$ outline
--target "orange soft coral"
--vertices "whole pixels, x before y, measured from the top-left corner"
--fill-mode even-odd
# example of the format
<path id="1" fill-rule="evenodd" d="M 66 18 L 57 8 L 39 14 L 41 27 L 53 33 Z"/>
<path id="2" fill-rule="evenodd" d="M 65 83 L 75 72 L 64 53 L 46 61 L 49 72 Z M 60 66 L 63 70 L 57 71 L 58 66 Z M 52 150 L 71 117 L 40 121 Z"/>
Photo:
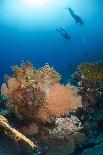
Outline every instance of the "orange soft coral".
<path id="1" fill-rule="evenodd" d="M 45 88 L 50 87 L 55 84 L 60 82 L 60 77 L 59 73 L 57 73 L 53 67 L 51 67 L 47 64 L 43 67 L 42 67 L 38 70 L 37 71 L 37 82 L 40 88 L 41 87 L 42 89 L 46 89 L 44 88 L 47 87 Z"/>
<path id="2" fill-rule="evenodd" d="M 44 88 L 42 87 L 49 86 L 50 86 L 56 83 L 59 83 L 60 79 L 60 75 L 55 71 L 56 70 L 52 68 L 54 67 L 51 67 L 47 64 L 39 69 L 34 68 L 32 64 L 29 62 L 25 62 L 27 63 L 22 63 L 20 67 L 16 66 L 18 65 L 12 67 L 13 72 L 14 76 L 17 80 L 18 81 L 20 82 L 22 88 L 23 87 L 30 86 Z"/>
<path id="3" fill-rule="evenodd" d="M 1 90 L 1 94 L 7 96 L 7 97 L 10 96 L 11 93 L 20 87 L 20 83 L 13 77 L 11 78 L 10 78 L 5 82 L 7 83 L 2 84 Z"/>
<path id="4" fill-rule="evenodd" d="M 47 100 L 41 107 L 38 113 L 38 117 L 42 119 L 42 120 L 46 120 L 50 117 L 48 116 L 53 116 L 60 117 L 62 115 L 66 115 L 70 112 L 75 110 L 79 107 L 81 106 L 81 97 L 77 95 L 77 88 L 70 85 L 66 86 L 63 86 L 59 84 L 54 84 L 56 85 L 52 86 L 49 92 L 49 94 Z"/>
<path id="5" fill-rule="evenodd" d="M 44 92 L 39 89 L 31 87 L 27 87 L 25 88 L 21 88 L 17 89 L 13 92 L 12 93 L 9 97 L 8 100 L 8 106 L 10 110 L 10 111 L 15 112 L 15 113 L 19 118 L 23 119 L 27 120 L 25 119 L 32 120 L 30 119 L 35 119 L 35 115 L 43 103 L 45 99 L 45 95 Z"/>
<path id="6" fill-rule="evenodd" d="M 1 92 L 2 94 L 7 96 L 8 102 L 8 107 L 10 111 L 15 113 L 19 118 L 29 120 L 33 119 L 36 120 L 43 121 L 41 122 L 47 121 L 50 116 L 60 117 L 62 115 L 66 115 L 70 112 L 77 109 L 81 104 L 81 97 L 77 95 L 77 88 L 70 85 L 64 86 L 60 85 L 59 83 L 60 79 L 60 75 L 51 67 L 47 64 L 43 67 L 39 69 L 38 70 L 34 68 L 32 64 L 27 62 L 28 63 L 23 63 L 20 67 L 16 66 L 13 67 L 13 77 L 9 78 L 6 83 L 2 85 Z"/>

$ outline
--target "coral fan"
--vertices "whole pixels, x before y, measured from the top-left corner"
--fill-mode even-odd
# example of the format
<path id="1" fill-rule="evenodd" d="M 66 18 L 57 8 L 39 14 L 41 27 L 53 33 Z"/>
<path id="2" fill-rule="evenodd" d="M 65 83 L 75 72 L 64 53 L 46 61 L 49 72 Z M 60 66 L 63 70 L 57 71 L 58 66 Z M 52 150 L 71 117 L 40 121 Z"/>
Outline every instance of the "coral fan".
<path id="1" fill-rule="evenodd" d="M 36 134 L 40 135 L 40 140 L 42 140 L 44 136 L 45 141 L 48 144 L 52 144 L 51 139 L 53 139 L 55 134 L 59 140 L 60 136 L 62 136 L 62 138 L 63 142 L 66 136 L 67 139 L 67 136 L 73 133 L 78 132 L 81 128 L 81 124 L 79 120 L 75 117 L 68 118 L 69 113 L 78 109 L 78 107 L 81 107 L 81 96 L 78 95 L 78 89 L 75 87 L 69 84 L 65 85 L 61 85 L 60 82 L 60 75 L 51 67 L 47 64 L 43 67 L 39 69 L 35 69 L 31 63 L 23 63 L 20 67 L 16 66 L 13 67 L 13 73 L 12 77 L 9 77 L 6 79 L 6 83 L 3 84 L 1 88 L 1 94 L 7 97 L 7 106 L 9 110 L 9 112 L 14 113 L 19 119 L 19 120 L 23 122 L 22 126 L 19 127 L 19 130 L 26 135 L 36 135 Z M 62 122 L 57 125 L 57 121 L 62 117 L 65 117 Z M 56 118 L 56 123 L 55 121 Z M 52 130 L 51 128 L 52 125 Z"/>
<path id="2" fill-rule="evenodd" d="M 7 96 L 7 97 L 10 96 L 11 93 L 20 87 L 20 83 L 15 79 L 17 78 L 12 77 L 10 78 L 5 82 L 7 83 L 2 84 L 1 90 L 1 94 Z"/>
<path id="3" fill-rule="evenodd" d="M 60 75 L 52 68 L 47 64 L 43 67 L 39 69 L 35 69 L 31 63 L 27 62 L 22 64 L 21 67 L 15 66 L 13 68 L 13 76 L 7 80 L 5 84 L 3 84 L 1 88 L 1 92 L 2 94 L 7 96 L 8 100 L 8 106 L 11 112 L 14 112 L 19 118 L 24 119 L 32 119 L 41 120 L 42 122 L 47 121 L 50 116 L 55 116 L 59 117 L 62 115 L 66 115 L 71 111 L 76 110 L 80 105 L 81 107 L 81 97 L 77 95 L 77 88 L 75 87 L 70 86 L 72 85 L 63 86 L 59 84 L 60 79 Z"/>
<path id="4" fill-rule="evenodd" d="M 55 70 L 55 69 L 47 64 L 41 68 L 37 69 L 29 62 L 23 62 L 20 67 L 16 66 L 12 66 L 13 74 L 11 77 L 6 77 L 5 79 L 6 83 L 2 84 L 1 91 L 0 106 L 2 112 L 2 107 L 6 104 L 8 109 L 6 110 L 12 113 L 6 113 L 6 117 L 11 120 L 12 120 L 14 124 L 17 123 L 17 127 L 23 134 L 31 136 L 36 135 L 32 137 L 36 142 L 44 145 L 47 144 L 50 148 L 59 148 L 63 150 L 63 145 L 66 151 L 67 148 L 67 154 L 71 154 L 82 145 L 86 144 L 86 137 L 97 134 L 97 128 L 101 126 L 101 130 L 103 130 L 103 115 L 102 117 L 103 109 L 102 111 L 103 105 L 99 102 L 103 103 L 103 63 L 87 63 L 78 65 L 77 70 L 73 75 L 73 79 L 76 85 L 74 86 L 70 84 L 64 85 L 60 84 L 61 79 L 59 74 Z M 10 126 L 7 121 L 4 117 L 0 116 L 0 126 L 3 127 L 3 131 L 13 138 L 17 138 L 24 141 L 34 148 L 35 146 L 32 142 L 19 132 Z"/>
<path id="5" fill-rule="evenodd" d="M 41 107 L 38 113 L 38 117 L 40 117 L 45 120 L 46 119 L 50 117 L 48 116 L 54 116 L 59 117 L 63 115 L 67 115 L 70 112 L 75 110 L 79 107 L 81 106 L 81 97 L 79 96 L 77 96 L 77 91 L 76 87 L 70 86 L 72 85 L 63 86 L 59 84 L 55 84 L 54 87 L 53 85 L 49 91 L 49 94 L 47 100 Z"/>
<path id="6" fill-rule="evenodd" d="M 15 112 L 15 113 L 19 118 L 23 119 L 27 119 L 31 118 L 29 119 L 35 118 L 35 115 L 42 104 L 44 102 L 45 96 L 44 92 L 38 88 L 28 87 L 24 88 L 20 88 L 15 91 L 14 90 L 10 96 L 9 96 L 8 100 L 8 104 L 7 104 L 9 109 L 11 110 L 9 111 Z"/>
<path id="7" fill-rule="evenodd" d="M 2 85 L 1 90 L 1 94 L 2 96 L 6 96 L 7 100 L 7 107 L 9 111 L 9 112 L 14 113 L 16 117 L 15 118 L 19 120 L 19 121 L 24 123 L 19 127 L 17 128 L 26 135 L 34 135 L 38 134 L 39 135 L 41 140 L 44 138 L 48 144 L 52 144 L 51 139 L 55 137 L 55 135 L 58 139 L 62 138 L 63 142 L 66 138 L 72 134 L 77 133 L 82 127 L 81 128 L 81 123 L 78 118 L 73 116 L 69 117 L 68 117 L 70 112 L 74 112 L 75 111 L 80 107 L 81 107 L 81 97 L 82 96 L 78 95 L 78 88 L 69 84 L 65 85 L 60 84 L 60 80 L 61 80 L 59 73 L 55 71 L 55 69 L 47 64 L 43 67 L 36 69 L 31 63 L 27 62 L 26 63 L 22 63 L 20 67 L 16 66 L 12 66 L 13 74 L 11 77 L 7 77 L 6 82 Z M 74 140 L 73 138 L 73 147 L 74 145 Z M 44 136 L 44 133 L 46 133 L 46 136 Z"/>

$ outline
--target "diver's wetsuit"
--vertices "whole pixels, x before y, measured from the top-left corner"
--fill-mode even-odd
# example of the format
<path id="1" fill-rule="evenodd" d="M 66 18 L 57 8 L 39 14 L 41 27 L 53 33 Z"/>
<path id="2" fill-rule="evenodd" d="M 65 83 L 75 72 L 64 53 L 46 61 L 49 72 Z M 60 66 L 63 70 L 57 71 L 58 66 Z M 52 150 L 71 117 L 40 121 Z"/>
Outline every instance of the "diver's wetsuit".
<path id="1" fill-rule="evenodd" d="M 76 24 L 79 26 L 83 26 L 84 24 L 83 20 L 80 18 L 82 17 L 80 17 L 74 13 L 74 11 L 70 8 L 68 8 L 69 11 L 71 15 L 75 20 Z"/>
<path id="2" fill-rule="evenodd" d="M 60 33 L 63 37 L 65 40 L 70 40 L 71 38 L 69 34 L 62 28 L 60 30 L 58 29 L 55 30 Z"/>

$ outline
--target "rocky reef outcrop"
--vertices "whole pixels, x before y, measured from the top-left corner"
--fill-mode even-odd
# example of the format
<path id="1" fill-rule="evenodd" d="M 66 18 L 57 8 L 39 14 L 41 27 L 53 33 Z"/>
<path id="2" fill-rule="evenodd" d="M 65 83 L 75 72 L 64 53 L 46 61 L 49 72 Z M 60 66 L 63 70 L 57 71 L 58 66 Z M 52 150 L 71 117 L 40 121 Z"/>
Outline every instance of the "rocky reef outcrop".
<path id="1" fill-rule="evenodd" d="M 26 119 L 34 121 L 34 120 L 46 123 L 46 122 L 49 118 L 50 117 L 59 117 L 63 115 L 67 115 L 70 112 L 76 110 L 80 105 L 81 107 L 81 98 L 77 93 L 77 88 L 68 84 L 68 85 L 64 86 L 60 84 L 60 76 L 53 68 L 48 65 L 46 65 L 43 67 L 39 69 L 35 69 L 32 65 L 32 64 L 28 62 L 27 63 L 23 63 L 20 67 L 14 66 L 13 67 L 13 73 L 12 77 L 8 77 L 6 80 L 6 83 L 3 84 L 1 88 L 1 94 L 6 96 L 7 98 L 7 105 L 10 111 L 11 112 L 15 113 L 18 117 L 24 120 Z"/>
<path id="2" fill-rule="evenodd" d="M 72 76 L 72 84 L 68 83 L 65 85 L 61 84 L 61 77 L 59 73 L 52 67 L 47 64 L 42 67 L 38 69 L 33 66 L 30 62 L 24 62 L 19 66 L 12 66 L 12 76 L 5 76 L 5 83 L 2 84 L 1 91 L 1 95 L 4 100 L 0 100 L 1 106 L 5 106 L 8 112 L 7 117 L 13 121 L 15 127 L 22 133 L 27 136 L 32 137 L 33 141 L 39 143 L 37 144 L 42 146 L 48 145 L 49 149 L 48 153 L 57 155 L 57 152 L 62 153 L 61 148 L 66 153 L 76 155 L 76 153 L 85 155 L 88 151 L 88 148 L 91 152 L 92 146 L 96 148 L 96 144 L 101 147 L 102 143 L 97 143 L 91 142 L 93 137 L 98 137 L 98 133 L 102 132 L 103 126 L 102 124 L 103 120 L 103 86 L 103 63 L 87 63 L 78 65 L 76 72 Z M 16 126 L 17 122 L 20 124 Z"/>

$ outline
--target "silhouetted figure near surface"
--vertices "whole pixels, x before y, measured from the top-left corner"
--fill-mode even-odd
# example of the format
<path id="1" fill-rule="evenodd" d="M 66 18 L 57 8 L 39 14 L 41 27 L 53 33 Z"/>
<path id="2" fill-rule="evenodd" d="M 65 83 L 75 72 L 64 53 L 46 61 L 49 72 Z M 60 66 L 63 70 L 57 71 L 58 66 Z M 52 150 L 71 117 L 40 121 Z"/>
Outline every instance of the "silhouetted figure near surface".
<path id="1" fill-rule="evenodd" d="M 83 26 L 84 24 L 83 20 L 80 18 L 82 17 L 80 17 L 74 13 L 74 11 L 69 7 L 68 9 L 70 13 L 70 15 L 74 18 L 77 25 L 79 26 Z"/>
<path id="2" fill-rule="evenodd" d="M 70 40 L 71 38 L 69 34 L 68 35 L 68 31 L 67 33 L 66 30 L 62 28 L 58 29 L 55 30 L 60 33 L 63 37 L 65 40 Z"/>

